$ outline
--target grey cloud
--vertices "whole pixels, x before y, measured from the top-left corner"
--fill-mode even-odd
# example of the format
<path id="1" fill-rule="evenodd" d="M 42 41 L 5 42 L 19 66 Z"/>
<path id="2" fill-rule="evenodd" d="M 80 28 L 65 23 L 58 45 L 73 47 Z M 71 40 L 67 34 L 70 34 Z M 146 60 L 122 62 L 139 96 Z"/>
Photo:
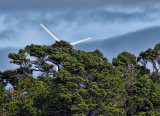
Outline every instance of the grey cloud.
<path id="1" fill-rule="evenodd" d="M 142 12 L 124 13 L 126 12 L 116 12 L 108 11 L 101 9 L 103 10 L 97 10 L 91 11 L 91 10 L 83 12 L 79 11 L 80 12 L 69 11 L 64 13 L 64 12 L 61 13 L 57 15 L 52 14 L 54 15 L 49 19 L 43 18 L 43 22 L 49 22 L 47 23 L 57 24 L 62 21 L 69 22 L 67 23 L 72 23 L 76 22 L 77 24 L 82 25 L 89 23 L 95 23 L 113 22 L 111 23 L 118 22 L 130 22 L 134 21 L 145 22 L 153 21 L 159 19 L 160 13 L 159 15 L 160 7 L 159 9 L 155 8 L 157 9 L 152 8 L 154 9 L 148 10 L 148 9 Z M 156 14 L 157 17 L 152 17 Z"/>
<path id="2" fill-rule="evenodd" d="M 55 26 L 59 25 L 59 23 L 64 22 L 71 24 L 76 22 L 76 23 L 80 25 L 88 23 L 97 22 L 95 23 L 108 22 L 116 22 L 141 21 L 151 21 L 158 19 L 160 9 L 155 9 L 149 10 L 142 12 L 136 12 L 128 14 L 129 13 L 116 12 L 106 11 L 102 9 L 103 10 L 98 10 L 90 11 L 90 10 L 85 12 L 81 11 L 75 12 L 76 11 L 71 11 L 59 12 L 58 15 L 55 11 L 55 13 L 36 13 L 35 17 L 34 14 L 35 13 L 27 14 L 21 14 L 15 15 L 15 18 L 18 18 L 19 22 L 17 23 L 26 24 L 40 24 L 38 23 L 52 24 Z M 13 18 L 14 16 L 8 15 L 10 16 L 6 17 L 6 23 L 7 21 L 9 22 L 11 18 Z M 149 16 L 153 15 L 155 14 L 158 16 L 156 17 L 151 17 Z M 49 19 L 48 17 L 47 19 L 47 15 L 50 15 Z"/>
<path id="3" fill-rule="evenodd" d="M 91 0 L 78 0 L 80 1 L 72 0 L 26 0 L 20 0 L 22 1 L 16 0 L 4 0 L 6 1 L 1 1 L 0 8 L 3 11 L 13 11 L 20 12 L 21 10 L 26 11 L 46 11 L 51 10 L 53 11 L 58 9 L 59 10 L 64 9 L 66 10 L 71 8 L 75 9 L 84 8 L 84 9 L 91 8 L 102 7 L 108 5 L 114 6 L 117 5 L 122 5 L 126 7 L 129 6 L 137 6 L 144 7 L 153 6 L 155 4 L 160 3 L 158 0 Z"/>
<path id="4" fill-rule="evenodd" d="M 96 23 L 107 22 L 115 22 L 138 21 L 153 21 L 159 18 L 159 17 L 148 17 L 155 13 L 159 16 L 159 14 L 160 8 L 155 6 L 160 3 L 160 1 L 156 0 L 140 0 L 142 1 L 136 0 L 92 0 L 94 1 L 86 0 L 82 0 L 78 1 L 72 0 L 65 1 L 67 0 L 33 0 L 23 0 L 19 2 L 19 0 L 9 1 L 11 0 L 6 0 L 0 3 L 0 11 L 4 13 L 5 11 L 7 16 L 5 22 L 5 23 L 9 23 L 15 21 L 13 20 L 17 20 L 20 22 L 16 22 L 21 25 L 19 26 L 24 29 L 25 25 L 27 25 L 40 24 L 38 23 L 52 24 L 56 26 L 60 24 L 61 22 L 65 22 L 69 24 L 70 25 L 73 23 L 77 23 L 79 26 L 83 24 L 91 23 L 96 21 Z M 134 12 L 128 13 L 127 11 L 134 9 L 138 7 L 138 10 Z M 113 10 L 107 10 L 108 6 L 112 8 Z M 50 15 L 49 19 L 48 15 Z M 18 27 L 19 25 L 15 25 Z M 115 11 L 116 8 L 117 10 Z"/>
<path id="5" fill-rule="evenodd" d="M 9 29 L 5 29 L 7 30 L 0 31 L 0 40 L 1 40 L 8 39 L 6 40 L 10 39 L 10 38 L 15 36 L 16 34 L 15 30 Z"/>
<path id="6" fill-rule="evenodd" d="M 129 22 L 127 21 L 139 20 L 141 21 L 147 17 L 147 14 L 145 13 L 141 13 L 137 12 L 135 13 L 129 14 L 118 12 L 114 12 L 102 10 L 100 11 L 96 11 L 91 13 L 90 16 L 92 16 L 92 20 L 96 21 L 99 20 L 103 21 L 104 22 L 125 22 L 123 21 L 127 22 L 125 21 Z"/>
<path id="7" fill-rule="evenodd" d="M 36 29 L 36 30 L 41 29 L 39 25 L 42 22 L 47 28 L 63 26 L 64 31 L 67 28 L 71 28 L 71 30 L 75 30 L 71 26 L 75 24 L 80 29 L 85 29 L 79 26 L 92 26 L 92 24 L 96 24 L 101 23 L 100 26 L 102 25 L 107 27 L 107 24 L 117 23 L 117 26 L 121 26 L 123 22 L 124 23 L 130 22 L 134 24 L 141 22 L 145 22 L 149 25 L 159 20 L 160 4 L 160 0 L 91 0 L 78 0 L 80 1 L 72 0 L 13 0 L 2 0 L 0 4 L 0 13 L 6 16 L 3 22 L 2 22 L 7 28 L 0 32 L 0 40 L 9 39 L 16 37 L 20 39 L 19 33 L 23 34 L 24 31 Z M 91 42 L 91 43 L 78 45 L 80 49 L 84 45 L 85 50 L 93 50 L 98 48 L 104 52 L 105 56 L 110 58 L 115 56 L 122 51 L 129 50 L 129 52 L 133 52 L 137 54 L 142 50 L 147 49 L 145 48 L 151 47 L 159 41 L 159 37 L 160 29 L 159 27 L 153 27 L 155 28 L 146 29 L 132 33 L 101 41 Z M 2 67 L 1 65 L 0 69 L 4 67 L 6 62 L 8 62 L 6 57 L 8 52 L 12 48 L 7 48 L 2 50 L 0 50 L 1 56 L 0 55 Z M 98 33 L 103 32 L 104 27 L 100 28 Z M 8 27 L 12 25 L 12 28 L 8 28 Z M 91 30 L 87 30 L 88 33 Z"/>
<path id="8" fill-rule="evenodd" d="M 86 50 L 91 51 L 95 51 L 93 50 L 98 49 L 102 51 L 105 56 L 110 60 L 108 61 L 112 61 L 112 58 L 117 56 L 120 53 L 124 51 L 126 51 L 135 54 L 137 57 L 139 53 L 149 48 L 153 48 L 155 45 L 155 44 L 159 43 L 160 37 L 159 35 L 160 31 L 160 27 L 152 27 L 150 28 L 149 28 L 137 31 L 132 33 L 128 33 L 124 35 L 119 36 L 112 38 L 101 40 L 94 41 L 92 42 L 84 43 L 80 45 L 75 46 L 76 49 Z"/>
<path id="9" fill-rule="evenodd" d="M 21 1 L 17 0 L 12 1 L 8 0 L 4 0 L 6 1 L 1 2 L 0 6 L 1 10 L 6 11 L 14 11 L 12 10 L 19 12 L 21 10 L 28 11 L 32 10 L 37 11 L 37 10 L 44 11 L 49 10 L 47 9 L 52 10 L 53 10 L 53 11 L 57 9 L 61 10 L 62 9 L 74 8 L 76 9 L 77 8 L 81 8 L 79 7 L 85 8 L 86 6 L 86 8 L 90 7 L 101 6 L 105 4 L 106 3 L 108 3 L 104 0 L 102 0 L 99 2 L 98 0 L 94 0 L 94 2 L 92 2 L 89 0 L 85 0 L 85 1 L 83 0 L 79 1 L 71 0 L 65 1 L 67 0 L 33 0 L 35 1 L 31 0 L 26 0 L 28 1 L 24 0 Z"/>

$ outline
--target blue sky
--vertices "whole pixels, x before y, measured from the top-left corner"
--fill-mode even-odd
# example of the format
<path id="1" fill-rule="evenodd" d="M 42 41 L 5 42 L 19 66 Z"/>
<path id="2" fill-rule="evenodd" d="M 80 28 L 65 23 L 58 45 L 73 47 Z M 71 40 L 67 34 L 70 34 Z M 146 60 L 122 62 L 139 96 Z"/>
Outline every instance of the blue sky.
<path id="1" fill-rule="evenodd" d="M 142 31 L 147 29 L 152 36 L 153 32 L 153 27 L 160 27 L 160 2 L 157 0 L 91 0 L 82 0 L 78 1 L 74 0 L 15 0 L 6 0 L 0 2 L 0 44 L 1 42 L 0 50 L 0 54 L 1 62 L 0 70 L 4 70 L 7 68 L 6 63 L 8 66 L 7 54 L 10 52 L 16 52 L 19 48 L 23 48 L 27 45 L 32 43 L 35 44 L 46 45 L 50 45 L 55 42 L 40 26 L 40 22 L 44 25 L 60 39 L 72 42 L 89 37 L 93 38 L 90 42 L 97 41 L 101 41 L 107 39 L 111 39 L 117 37 L 124 37 L 121 35 L 126 35 L 131 34 L 133 39 L 137 31 Z M 145 33 L 141 33 L 143 40 L 149 36 L 145 36 L 146 30 Z M 157 38 L 160 34 L 156 33 Z M 12 66 L 8 67 L 12 69 Z"/>

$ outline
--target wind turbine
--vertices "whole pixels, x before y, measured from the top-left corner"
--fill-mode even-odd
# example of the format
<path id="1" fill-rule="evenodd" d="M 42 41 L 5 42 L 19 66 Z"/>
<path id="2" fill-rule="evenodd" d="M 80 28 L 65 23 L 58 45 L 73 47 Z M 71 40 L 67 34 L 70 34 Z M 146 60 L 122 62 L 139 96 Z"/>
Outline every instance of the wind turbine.
<path id="1" fill-rule="evenodd" d="M 47 31 L 50 36 L 54 39 L 56 39 L 54 40 L 60 42 L 60 40 L 54 35 L 42 24 L 40 24 L 43 29 Z M 72 46 L 86 41 L 91 39 L 93 38 L 87 38 L 82 40 L 81 40 L 70 43 Z M 56 72 L 58 72 L 58 65 L 56 68 Z"/>

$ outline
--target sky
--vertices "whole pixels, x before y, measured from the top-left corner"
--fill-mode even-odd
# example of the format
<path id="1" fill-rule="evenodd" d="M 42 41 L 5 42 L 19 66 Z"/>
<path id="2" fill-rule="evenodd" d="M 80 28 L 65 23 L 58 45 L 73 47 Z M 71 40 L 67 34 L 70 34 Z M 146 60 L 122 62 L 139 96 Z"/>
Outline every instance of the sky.
<path id="1" fill-rule="evenodd" d="M 9 65 L 9 59 L 7 59 L 7 54 L 11 52 L 17 52 L 19 49 L 31 44 L 50 45 L 55 42 L 44 30 L 40 25 L 41 23 L 51 31 L 54 35 L 60 39 L 68 42 L 72 42 L 90 37 L 93 39 L 89 41 L 86 44 L 90 45 L 91 51 L 97 48 L 105 52 L 106 48 L 109 53 L 105 53 L 103 54 L 110 58 L 117 56 L 116 55 L 123 50 L 128 50 L 133 45 L 136 49 L 133 48 L 131 52 L 137 54 L 137 51 L 143 50 L 154 45 L 159 40 L 160 32 L 160 0 L 82 0 L 78 1 L 74 0 L 2 0 L 0 4 L 0 44 L 1 42 L 0 51 L 0 55 L 1 61 L 0 70 L 4 70 L 9 69 L 14 67 L 14 65 Z M 138 43 L 140 38 L 142 43 L 143 40 L 147 40 L 143 45 L 143 49 Z M 80 45 L 74 47 L 80 50 Z M 82 44 L 82 48 L 87 49 L 87 47 L 83 47 L 84 44 Z M 116 48 L 116 52 L 111 50 Z M 124 41 L 128 42 L 125 44 L 121 44 L 125 42 Z M 113 46 L 114 42 L 118 43 Z M 109 45 L 108 41 L 112 41 Z M 111 47 L 105 47 L 105 45 L 109 46 Z M 103 43 L 103 46 L 100 44 Z M 132 40 L 130 43 L 130 39 Z"/>

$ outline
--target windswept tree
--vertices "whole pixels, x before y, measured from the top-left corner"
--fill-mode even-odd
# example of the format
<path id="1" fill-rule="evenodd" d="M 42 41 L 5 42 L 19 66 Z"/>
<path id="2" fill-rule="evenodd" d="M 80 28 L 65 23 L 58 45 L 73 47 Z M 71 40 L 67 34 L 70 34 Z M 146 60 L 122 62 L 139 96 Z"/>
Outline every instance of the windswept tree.
<path id="1" fill-rule="evenodd" d="M 154 48 L 155 49 L 152 49 L 150 48 L 145 51 L 144 51 L 140 53 L 138 58 L 137 61 L 141 63 L 144 68 L 146 69 L 148 63 L 150 63 L 151 64 L 153 68 L 153 72 L 155 72 L 157 76 L 158 72 L 159 74 L 160 64 L 160 44 L 156 44 Z"/>
<path id="2" fill-rule="evenodd" d="M 107 116 L 129 116 L 136 115 L 134 116 L 147 115 L 149 116 L 154 115 L 160 115 L 160 104 L 159 106 L 160 98 L 160 76 L 158 72 L 159 70 L 159 52 L 160 44 L 157 44 L 154 49 L 149 49 L 141 53 L 137 60 L 135 55 L 125 51 L 121 53 L 115 58 L 113 60 L 111 65 L 108 61 L 98 49 L 92 52 L 87 52 L 73 49 L 71 45 L 63 40 L 50 46 L 42 45 L 36 45 L 32 44 L 27 46 L 23 49 L 20 49 L 18 53 L 11 53 L 8 55 L 12 63 L 16 64 L 17 68 L 13 70 L 7 70 L 3 72 L 0 72 L 0 115 L 11 116 L 27 116 L 31 115 L 36 116 Z M 152 74 L 147 67 L 147 66 L 150 61 L 155 71 Z M 5 91 L 5 87 L 9 82 L 13 87 Z M 36 77 L 33 76 L 36 71 L 39 75 Z M 56 72 L 56 67 L 58 67 L 58 72 Z M 139 65 L 137 61 L 141 62 Z"/>
<path id="3" fill-rule="evenodd" d="M 21 49 L 18 53 L 10 53 L 9 56 L 12 60 L 11 63 L 17 64 L 19 66 L 16 70 L 12 70 L 8 73 L 3 71 L 3 76 L 12 80 L 9 81 L 15 85 L 13 90 L 8 93 L 7 96 L 14 94 L 18 97 L 13 98 L 6 98 L 12 100 L 9 106 L 9 109 L 4 110 L 7 105 L 7 103 L 3 105 L 2 110 L 3 108 L 4 112 L 9 112 L 9 115 L 26 115 L 26 112 L 33 115 L 55 115 L 59 116 L 72 115 L 85 115 L 89 116 L 96 115 L 103 115 L 107 114 L 118 115 L 125 115 L 123 108 L 118 107 L 125 102 L 119 99 L 123 98 L 124 90 L 124 86 L 119 76 L 120 74 L 108 61 L 98 49 L 93 52 L 86 52 L 78 50 L 73 49 L 71 45 L 67 42 L 61 41 L 54 44 L 50 46 L 30 45 L 25 47 L 25 49 Z M 31 76 L 35 71 L 41 72 L 41 75 L 36 78 L 36 79 Z M 55 72 L 55 66 L 58 66 L 59 70 L 58 72 Z M 23 108 L 28 104 L 28 108 L 25 112 Z M 28 99 L 31 103 L 26 103 Z M 22 72 L 18 72 L 20 68 Z M 18 93 L 21 92 L 22 96 Z M 15 108 L 12 107 L 14 104 Z M 119 97 L 117 100 L 117 95 Z M 18 107 L 20 109 L 17 111 Z M 12 76 L 11 71 L 13 74 Z"/>

